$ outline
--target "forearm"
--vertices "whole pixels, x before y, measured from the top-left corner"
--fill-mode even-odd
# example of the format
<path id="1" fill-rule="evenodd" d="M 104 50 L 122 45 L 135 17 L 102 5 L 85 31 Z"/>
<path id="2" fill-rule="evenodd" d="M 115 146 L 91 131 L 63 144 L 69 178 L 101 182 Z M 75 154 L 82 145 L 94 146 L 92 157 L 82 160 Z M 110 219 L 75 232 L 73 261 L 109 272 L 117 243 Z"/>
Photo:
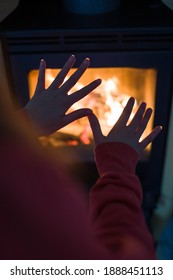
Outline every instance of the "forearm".
<path id="1" fill-rule="evenodd" d="M 98 146 L 95 151 L 96 161 L 100 177 L 91 190 L 90 195 L 90 214 L 91 216 L 93 229 L 97 239 L 114 254 L 115 258 L 130 259 L 136 258 L 141 259 L 149 259 L 155 258 L 154 246 L 153 241 L 146 224 L 141 206 L 142 198 L 142 192 L 140 182 L 138 178 L 135 174 L 135 169 L 138 158 L 138 154 L 128 145 L 120 143 L 106 143 Z"/>

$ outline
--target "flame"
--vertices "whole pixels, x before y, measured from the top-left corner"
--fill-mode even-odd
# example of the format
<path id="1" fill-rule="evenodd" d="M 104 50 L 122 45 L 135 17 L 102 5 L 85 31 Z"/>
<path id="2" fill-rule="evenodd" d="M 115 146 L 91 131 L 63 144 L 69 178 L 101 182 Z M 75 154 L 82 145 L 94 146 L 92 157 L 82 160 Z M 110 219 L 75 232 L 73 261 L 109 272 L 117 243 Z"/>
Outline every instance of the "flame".
<path id="1" fill-rule="evenodd" d="M 102 90 L 101 88 L 102 94 L 102 95 L 106 95 L 105 96 L 106 101 L 105 102 L 107 106 L 107 110 L 105 111 L 104 116 L 107 127 L 108 126 L 107 130 L 108 129 L 114 125 L 117 121 L 121 114 L 130 96 L 129 95 L 124 93 L 119 90 L 119 80 L 117 77 L 113 77 L 106 80 L 103 80 L 102 85 Z M 134 115 L 134 112 L 137 106 L 137 105 L 136 101 L 133 109 L 133 113 L 131 115 L 131 119 Z"/>
<path id="2" fill-rule="evenodd" d="M 99 88 L 93 91 L 92 94 L 87 96 L 83 99 L 74 104 L 71 108 L 70 111 L 79 109 L 80 108 L 86 107 L 86 106 L 92 109 L 99 119 L 100 122 L 103 130 L 103 133 L 108 133 L 111 127 L 116 123 L 122 112 L 127 102 L 130 97 L 129 95 L 120 91 L 118 86 L 119 84 L 119 79 L 114 76 L 108 79 L 102 79 L 102 83 Z M 74 86 L 73 91 L 74 91 L 78 90 L 84 86 L 82 83 L 78 83 Z M 136 110 L 137 106 L 137 102 L 135 101 L 134 107 L 130 119 L 132 119 Z M 69 94 L 72 94 L 72 91 L 70 91 Z M 85 126 L 84 129 L 85 131 Z"/>
<path id="3" fill-rule="evenodd" d="M 149 107 L 154 107 L 154 101 L 156 82 L 156 70 L 152 69 L 120 68 L 92 68 L 87 70 L 87 75 L 83 75 L 68 94 L 72 94 L 83 87 L 90 82 L 90 81 L 101 77 L 102 81 L 101 85 L 81 100 L 72 105 L 67 113 L 82 108 L 91 108 L 98 118 L 104 135 L 107 135 L 112 127 L 117 121 L 121 114 L 130 96 L 135 96 L 135 102 L 129 121 L 130 122 L 134 115 L 141 100 L 146 100 Z M 78 138 L 81 143 L 89 144 L 93 139 L 91 131 L 89 127 L 87 118 L 83 118 L 78 120 L 61 129 L 62 132 L 68 135 L 73 135 L 77 136 L 74 144 L 78 145 Z M 30 93 L 30 98 L 33 96 L 38 76 L 38 70 L 31 70 L 28 78 Z M 52 83 L 57 74 L 60 69 L 46 69 L 46 88 Z M 153 116 L 149 124 L 141 138 L 142 140 L 151 131 Z M 76 69 L 74 68 L 69 71 L 69 74 L 64 81 L 64 82 L 73 74 Z"/>

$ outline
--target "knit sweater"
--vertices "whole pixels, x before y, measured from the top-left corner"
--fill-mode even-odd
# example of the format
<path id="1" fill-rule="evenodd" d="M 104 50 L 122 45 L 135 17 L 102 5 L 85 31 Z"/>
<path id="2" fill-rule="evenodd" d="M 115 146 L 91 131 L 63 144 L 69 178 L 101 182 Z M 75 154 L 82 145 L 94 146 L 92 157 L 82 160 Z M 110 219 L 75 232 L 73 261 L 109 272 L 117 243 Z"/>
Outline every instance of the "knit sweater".
<path id="1" fill-rule="evenodd" d="M 142 190 L 139 178 L 135 175 L 135 170 L 139 157 L 133 148 L 126 144 L 116 142 L 118 143 L 106 143 L 98 146 L 95 151 L 95 157 L 100 177 L 91 191 L 90 196 L 90 214 L 92 221 L 92 225 L 94 233 L 97 239 L 113 254 L 115 259 L 155 259 L 155 250 L 152 237 L 146 225 L 143 212 L 141 207 L 142 199 Z"/>

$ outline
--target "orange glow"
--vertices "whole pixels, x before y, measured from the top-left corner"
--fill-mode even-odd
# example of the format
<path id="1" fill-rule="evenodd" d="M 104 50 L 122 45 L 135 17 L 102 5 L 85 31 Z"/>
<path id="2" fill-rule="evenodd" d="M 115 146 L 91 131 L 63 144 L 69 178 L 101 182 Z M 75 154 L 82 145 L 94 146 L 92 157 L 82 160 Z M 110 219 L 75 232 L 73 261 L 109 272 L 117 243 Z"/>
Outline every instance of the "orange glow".
<path id="1" fill-rule="evenodd" d="M 91 108 L 98 118 L 102 128 L 103 133 L 106 135 L 118 119 L 130 96 L 133 96 L 136 100 L 133 111 L 132 118 L 141 101 L 146 101 L 148 106 L 149 107 L 154 108 L 155 104 L 155 99 L 156 81 L 157 71 L 154 69 L 130 68 L 126 68 L 89 68 L 84 74 L 76 85 L 72 89 L 69 93 L 70 94 L 91 82 L 93 79 L 102 78 L 102 83 L 100 86 L 87 96 L 73 105 L 69 110 L 69 112 L 81 108 Z M 76 145 L 80 143 L 89 144 L 93 141 L 87 118 L 83 118 L 76 121 L 64 128 L 56 132 L 73 138 L 68 141 L 64 141 L 64 144 L 72 144 Z M 28 78 L 30 94 L 30 98 L 34 93 L 38 74 L 38 70 L 32 70 L 29 74 Z M 53 81 L 60 69 L 46 69 L 46 88 Z M 142 135 L 141 139 L 145 137 L 152 130 L 154 114 L 147 127 L 144 135 Z M 76 69 L 73 69 L 70 70 L 68 78 Z"/>

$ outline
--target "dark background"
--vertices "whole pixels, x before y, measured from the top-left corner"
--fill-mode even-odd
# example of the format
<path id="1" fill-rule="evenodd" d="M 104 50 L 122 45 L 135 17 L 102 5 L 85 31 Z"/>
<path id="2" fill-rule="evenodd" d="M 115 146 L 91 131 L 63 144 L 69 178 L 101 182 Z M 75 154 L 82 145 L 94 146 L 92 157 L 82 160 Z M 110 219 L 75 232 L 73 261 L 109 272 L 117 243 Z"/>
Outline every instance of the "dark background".
<path id="1" fill-rule="evenodd" d="M 34 0 L 21 0 L 16 10 L 9 15 L 1 24 L 1 30 L 14 30 L 21 29 L 19 30 L 32 29 L 61 29 L 65 28 L 67 29 L 100 28 L 127 27 L 139 28 L 147 26 L 148 27 L 168 27 L 173 26 L 173 12 L 159 0 L 122 0 L 119 8 L 112 12 L 98 15 L 79 15 L 66 12 L 63 5 L 63 0 L 52 0 L 39 2 Z"/>

